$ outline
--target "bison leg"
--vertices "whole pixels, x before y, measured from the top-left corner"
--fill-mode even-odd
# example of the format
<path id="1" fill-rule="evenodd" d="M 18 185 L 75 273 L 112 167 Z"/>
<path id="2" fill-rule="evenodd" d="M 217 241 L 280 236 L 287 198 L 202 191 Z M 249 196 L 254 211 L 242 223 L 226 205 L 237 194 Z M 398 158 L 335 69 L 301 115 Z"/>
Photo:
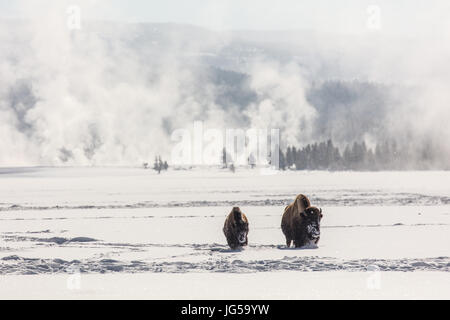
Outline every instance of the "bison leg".
<path id="1" fill-rule="evenodd" d="M 304 243 L 302 241 L 298 240 L 294 240 L 294 247 L 296 248 L 300 248 L 304 246 Z"/>
<path id="2" fill-rule="evenodd" d="M 286 241 L 286 246 L 289 248 L 291 245 L 292 240 L 287 238 Z"/>
<path id="3" fill-rule="evenodd" d="M 237 242 L 233 240 L 230 240 L 228 243 L 229 247 L 233 250 L 235 250 L 239 248 L 240 246 L 241 245 Z"/>

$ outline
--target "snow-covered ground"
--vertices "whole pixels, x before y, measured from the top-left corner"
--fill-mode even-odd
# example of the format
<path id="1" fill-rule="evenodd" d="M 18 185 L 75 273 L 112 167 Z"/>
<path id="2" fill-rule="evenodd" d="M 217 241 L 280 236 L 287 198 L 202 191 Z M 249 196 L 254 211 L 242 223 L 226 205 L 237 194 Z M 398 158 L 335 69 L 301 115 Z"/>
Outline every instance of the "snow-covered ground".
<path id="1" fill-rule="evenodd" d="M 378 172 L 372 173 L 284 172 L 273 174 L 256 170 L 239 170 L 235 173 L 217 169 L 196 169 L 188 171 L 172 171 L 159 175 L 150 170 L 130 168 L 32 168 L 28 169 L 0 169 L 0 298 L 17 297 L 44 298 L 248 298 L 450 298 L 450 172 Z M 283 209 L 299 192 L 309 195 L 313 204 L 323 208 L 322 235 L 318 249 L 287 249 L 280 225 Z M 222 231 L 224 219 L 233 206 L 240 206 L 250 221 L 249 247 L 241 251 L 228 250 Z"/>

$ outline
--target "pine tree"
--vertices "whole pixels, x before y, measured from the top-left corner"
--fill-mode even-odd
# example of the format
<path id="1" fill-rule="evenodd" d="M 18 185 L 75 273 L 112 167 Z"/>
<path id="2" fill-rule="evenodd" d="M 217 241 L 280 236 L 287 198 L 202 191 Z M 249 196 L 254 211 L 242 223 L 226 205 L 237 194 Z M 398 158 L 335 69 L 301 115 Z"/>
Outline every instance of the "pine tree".
<path id="1" fill-rule="evenodd" d="M 316 167 L 321 170 L 328 169 L 327 152 L 327 145 L 325 142 L 321 142 L 318 146 L 317 155 L 318 158 L 317 159 L 318 162 Z"/>
<path id="2" fill-rule="evenodd" d="M 319 151 L 317 143 L 314 143 L 311 148 L 310 168 L 310 169 L 314 170 L 319 169 L 319 165 L 320 161 L 319 156 Z"/>
<path id="3" fill-rule="evenodd" d="M 375 155 L 371 148 L 369 149 L 367 153 L 366 162 L 366 167 L 364 167 L 368 170 L 376 170 L 376 164 Z"/>
<path id="4" fill-rule="evenodd" d="M 294 163 L 293 154 L 292 156 L 292 151 L 291 147 L 288 147 L 286 153 L 286 163 L 288 167 L 291 167 Z"/>
<path id="5" fill-rule="evenodd" d="M 163 168 L 162 167 L 162 163 L 161 156 L 159 156 L 158 159 L 158 174 L 160 174 Z"/>
<path id="6" fill-rule="evenodd" d="M 292 165 L 296 165 L 295 166 L 298 171 L 297 164 L 297 163 L 296 160 L 297 162 L 298 153 L 297 149 L 294 147 L 292 147 Z"/>
<path id="7" fill-rule="evenodd" d="M 253 170 L 256 166 L 256 161 L 255 157 L 253 153 L 251 153 L 248 159 L 248 163 Z"/>
<path id="8" fill-rule="evenodd" d="M 325 155 L 325 166 L 327 169 L 331 169 L 333 167 L 334 163 L 334 154 L 335 152 L 333 144 L 331 139 L 330 138 L 327 142 L 326 146 Z"/>
<path id="9" fill-rule="evenodd" d="M 350 148 L 348 144 L 345 148 L 343 155 L 344 169 L 348 169 L 347 170 L 352 168 L 352 153 Z"/>
<path id="10" fill-rule="evenodd" d="M 304 159 L 301 160 L 304 160 L 304 165 L 305 169 L 312 169 L 312 149 L 311 145 L 308 144 L 304 149 L 303 152 L 304 152 L 303 155 Z"/>
<path id="11" fill-rule="evenodd" d="M 228 167 L 227 158 L 227 153 L 226 148 L 223 148 L 222 156 L 222 160 L 223 168 L 227 168 Z"/>
<path id="12" fill-rule="evenodd" d="M 279 152 L 279 168 L 284 171 L 286 170 L 286 160 L 285 156 L 282 151 L 280 147 Z"/>
<path id="13" fill-rule="evenodd" d="M 362 170 L 367 170 L 368 152 L 368 150 L 365 141 L 363 141 L 360 146 L 360 162 L 359 169 Z"/>
<path id="14" fill-rule="evenodd" d="M 342 170 L 343 168 L 343 161 L 339 148 L 335 147 L 334 149 L 333 156 L 333 163 L 331 167 L 332 170 Z"/>
<path id="15" fill-rule="evenodd" d="M 381 170 L 384 169 L 384 165 L 383 154 L 382 148 L 378 142 L 375 148 L 375 152 L 374 156 L 375 160 L 375 166 L 377 170 Z"/>
<path id="16" fill-rule="evenodd" d="M 155 159 L 153 167 L 154 170 L 157 171 L 159 170 L 159 165 L 158 158 L 159 157 L 155 156 Z"/>

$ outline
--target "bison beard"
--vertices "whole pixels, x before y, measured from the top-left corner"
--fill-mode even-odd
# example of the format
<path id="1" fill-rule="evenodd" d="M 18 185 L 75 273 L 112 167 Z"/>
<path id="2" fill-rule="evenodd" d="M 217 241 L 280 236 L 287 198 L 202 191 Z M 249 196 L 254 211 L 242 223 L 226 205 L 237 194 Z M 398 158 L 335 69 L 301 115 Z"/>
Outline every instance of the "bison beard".
<path id="1" fill-rule="evenodd" d="M 322 210 L 315 207 L 311 207 L 309 199 L 303 195 L 299 195 L 293 203 L 286 207 L 282 219 L 281 227 L 286 239 L 286 244 L 289 248 L 293 240 L 295 248 L 303 247 L 307 245 L 317 245 L 320 239 L 320 222 L 322 218 Z"/>
<path id="2" fill-rule="evenodd" d="M 225 222 L 223 230 L 228 244 L 232 249 L 236 249 L 240 247 L 248 245 L 248 232 L 249 230 L 247 217 L 241 212 L 240 208 L 236 207 L 230 212 Z"/>

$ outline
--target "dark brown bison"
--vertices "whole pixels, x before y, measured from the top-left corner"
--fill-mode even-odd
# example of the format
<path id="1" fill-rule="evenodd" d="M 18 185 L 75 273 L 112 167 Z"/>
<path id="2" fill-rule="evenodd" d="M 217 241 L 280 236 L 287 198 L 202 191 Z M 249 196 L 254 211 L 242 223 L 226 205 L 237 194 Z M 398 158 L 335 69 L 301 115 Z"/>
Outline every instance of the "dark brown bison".
<path id="1" fill-rule="evenodd" d="M 228 244 L 233 250 L 248 244 L 248 238 L 249 226 L 247 218 L 244 213 L 242 213 L 239 207 L 234 207 L 226 219 L 223 229 L 223 231 L 226 237 Z"/>
<path id="2" fill-rule="evenodd" d="M 286 207 L 282 219 L 281 227 L 286 239 L 286 243 L 287 247 L 290 247 L 292 240 L 296 248 L 312 245 L 317 245 L 320 239 L 320 223 L 323 216 L 322 214 L 322 210 L 311 206 L 309 199 L 304 195 L 300 194 L 293 203 Z"/>

